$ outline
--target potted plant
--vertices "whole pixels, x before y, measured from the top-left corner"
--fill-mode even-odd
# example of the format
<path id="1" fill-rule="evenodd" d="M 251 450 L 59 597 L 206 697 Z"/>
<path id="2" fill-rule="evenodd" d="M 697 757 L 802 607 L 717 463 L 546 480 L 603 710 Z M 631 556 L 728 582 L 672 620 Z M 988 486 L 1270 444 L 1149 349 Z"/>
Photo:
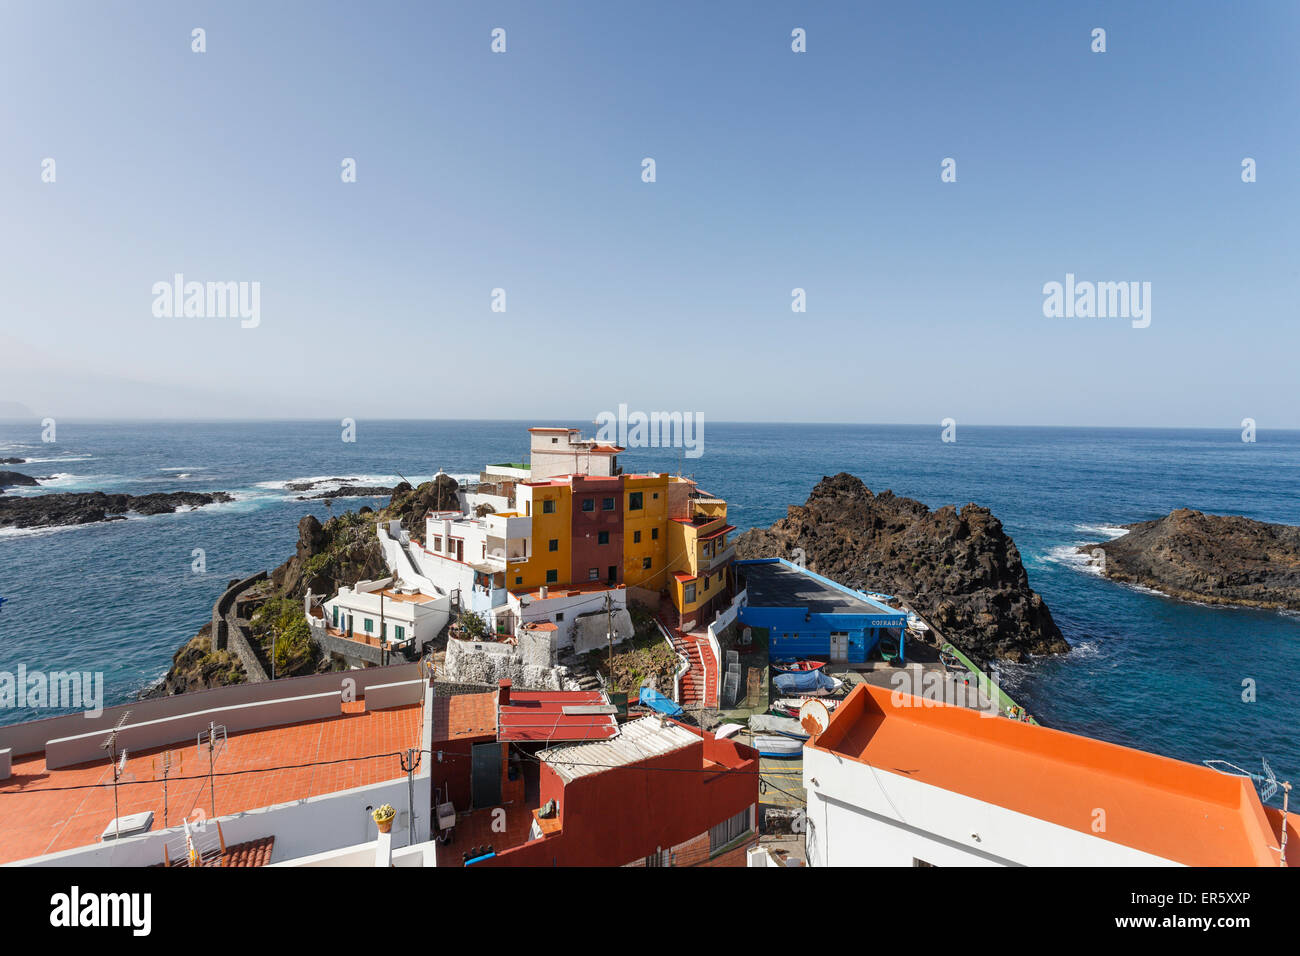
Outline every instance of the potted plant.
<path id="1" fill-rule="evenodd" d="M 373 811 L 372 816 L 381 833 L 386 833 L 390 832 L 396 814 L 394 808 L 388 804 L 384 804 Z"/>

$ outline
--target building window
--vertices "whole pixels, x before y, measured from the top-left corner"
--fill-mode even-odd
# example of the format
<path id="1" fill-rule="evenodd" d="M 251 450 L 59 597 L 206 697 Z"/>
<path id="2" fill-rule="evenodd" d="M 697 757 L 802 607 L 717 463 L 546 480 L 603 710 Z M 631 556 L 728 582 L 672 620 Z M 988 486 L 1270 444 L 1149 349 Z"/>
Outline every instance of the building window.
<path id="1" fill-rule="evenodd" d="M 558 582 L 558 571 L 553 569 L 546 571 L 546 582 L 550 584 Z"/>
<path id="2" fill-rule="evenodd" d="M 584 512 L 590 512 L 594 511 L 595 502 L 593 498 L 585 498 L 581 503 L 581 510 Z"/>
<path id="3" fill-rule="evenodd" d="M 557 444 L 558 442 L 558 438 L 554 437 L 551 438 L 551 443 L 553 444 Z"/>
<path id="4" fill-rule="evenodd" d="M 707 592 L 708 588 L 709 590 L 710 579 L 708 575 L 706 575 L 703 580 L 703 590 Z"/>
<path id="5" fill-rule="evenodd" d="M 403 641 L 405 636 L 405 630 L 404 626 L 398 625 L 394 625 L 394 639 L 397 643 Z"/>
<path id="6" fill-rule="evenodd" d="M 736 840 L 750 830 L 750 808 L 747 807 L 739 813 L 725 821 L 710 828 L 709 832 L 710 846 L 710 854 L 714 853 Z"/>
<path id="7" fill-rule="evenodd" d="M 558 539 L 548 539 L 548 550 L 551 552 L 558 552 Z"/>
<path id="8" fill-rule="evenodd" d="M 694 582 L 683 585 L 683 603 L 688 604 L 693 603 L 696 599 L 696 586 Z"/>
<path id="9" fill-rule="evenodd" d="M 605 497 L 602 501 L 602 510 L 607 511 L 613 511 L 616 507 L 616 499 L 612 497 Z"/>
<path id="10" fill-rule="evenodd" d="M 516 576 L 515 581 L 515 585 L 518 586 L 522 585 L 522 576 Z"/>
<path id="11" fill-rule="evenodd" d="M 659 536 L 659 530 L 657 527 L 651 529 L 651 536 L 652 540 L 657 540 Z"/>
<path id="12" fill-rule="evenodd" d="M 589 580 L 599 580 L 599 572 L 598 568 L 589 568 Z"/>
<path id="13" fill-rule="evenodd" d="M 337 605 L 334 605 L 332 609 L 332 618 L 333 626 L 337 628 L 339 620 L 339 609 Z"/>
<path id="14" fill-rule="evenodd" d="M 633 543 L 641 543 L 641 531 L 638 530 L 633 532 Z"/>
<path id="15" fill-rule="evenodd" d="M 643 569 L 647 570 L 651 569 L 652 563 L 652 557 L 644 557 L 642 565 Z"/>
<path id="16" fill-rule="evenodd" d="M 442 536 L 433 536 L 433 550 L 437 552 L 442 552 Z"/>
<path id="17" fill-rule="evenodd" d="M 562 622 L 564 619 L 564 612 L 557 612 L 555 615 L 555 622 Z"/>
<path id="18" fill-rule="evenodd" d="M 555 503 L 554 499 L 547 498 L 542 500 L 542 514 L 553 514 L 555 511 Z"/>
<path id="19" fill-rule="evenodd" d="M 369 618 L 364 618 L 364 630 L 368 633 L 373 633 L 373 620 Z"/>
<path id="20" fill-rule="evenodd" d="M 632 511 L 643 509 L 644 492 L 630 492 L 628 500 L 628 510 Z"/>
<path id="21" fill-rule="evenodd" d="M 605 545 L 609 543 L 609 532 L 605 531 L 598 532 L 598 545 Z"/>
<path id="22" fill-rule="evenodd" d="M 653 500 L 658 500 L 659 496 L 659 492 L 655 492 L 651 494 Z"/>

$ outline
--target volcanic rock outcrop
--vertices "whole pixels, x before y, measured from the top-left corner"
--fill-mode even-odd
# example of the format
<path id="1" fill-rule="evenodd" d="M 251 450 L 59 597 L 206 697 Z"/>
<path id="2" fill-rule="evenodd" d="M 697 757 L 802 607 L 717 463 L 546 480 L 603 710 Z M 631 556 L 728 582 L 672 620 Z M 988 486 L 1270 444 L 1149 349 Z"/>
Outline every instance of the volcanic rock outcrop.
<path id="1" fill-rule="evenodd" d="M 74 525 L 122 519 L 129 513 L 152 515 L 174 512 L 185 506 L 192 508 L 234 500 L 225 492 L 203 493 L 186 492 L 156 493 L 139 496 L 91 492 L 87 493 L 60 493 L 26 496 L 0 495 L 0 527 L 33 528 Z"/>
<path id="2" fill-rule="evenodd" d="M 1300 610 L 1300 527 L 1262 522 L 1239 516 L 1214 515 L 1183 508 L 1158 519 L 1125 525 L 1129 533 L 1113 540 L 1081 547 L 1080 551 L 1093 557 L 1104 575 L 1113 580 L 1146 586 L 1178 599 L 1270 609 Z"/>
<path id="3" fill-rule="evenodd" d="M 1070 649 L 1041 596 L 1031 589 L 1017 547 L 988 509 L 971 503 L 959 509 L 949 505 L 933 511 L 920 502 L 886 492 L 874 495 L 858 477 L 843 472 L 820 481 L 804 504 L 790 507 L 787 516 L 766 529 L 750 529 L 737 539 L 738 558 L 795 557 L 795 548 L 803 549 L 806 568 L 853 588 L 888 592 L 906 600 L 957 647 L 981 664 L 997 659 L 1020 660 L 1029 654 L 1063 653 Z"/>

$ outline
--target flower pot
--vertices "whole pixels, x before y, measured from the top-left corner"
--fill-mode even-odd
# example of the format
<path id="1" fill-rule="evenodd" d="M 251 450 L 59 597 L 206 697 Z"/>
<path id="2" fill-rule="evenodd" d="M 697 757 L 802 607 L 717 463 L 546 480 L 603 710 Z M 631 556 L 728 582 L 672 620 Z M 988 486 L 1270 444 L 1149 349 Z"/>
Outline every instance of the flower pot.
<path id="1" fill-rule="evenodd" d="M 386 833 L 390 832 L 393 824 L 393 818 L 389 818 L 384 820 L 376 821 L 380 833 Z"/>

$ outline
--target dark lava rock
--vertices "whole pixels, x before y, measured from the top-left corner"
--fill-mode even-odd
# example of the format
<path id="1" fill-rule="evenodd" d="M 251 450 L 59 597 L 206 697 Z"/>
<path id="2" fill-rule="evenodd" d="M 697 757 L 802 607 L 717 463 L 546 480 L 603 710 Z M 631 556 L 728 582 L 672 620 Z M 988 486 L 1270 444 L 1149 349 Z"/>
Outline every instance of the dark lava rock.
<path id="1" fill-rule="evenodd" d="M 386 497 L 391 495 L 397 490 L 393 488 L 370 486 L 359 486 L 345 485 L 334 490 L 313 495 L 299 496 L 297 500 L 314 500 L 353 497 Z"/>
<path id="2" fill-rule="evenodd" d="M 981 664 L 997 659 L 1022 660 L 1026 654 L 1064 653 L 1070 649 L 1042 598 L 1031 589 L 1017 547 L 988 509 L 971 503 L 958 510 L 950 505 L 933 511 L 920 502 L 886 492 L 875 496 L 858 477 L 843 473 L 822 479 L 802 506 L 790 506 L 787 516 L 766 529 L 751 529 L 737 538 L 737 558 L 793 557 L 795 547 L 804 549 L 806 568 L 854 588 L 889 592 L 906 600 L 966 654 Z"/>
<path id="3" fill-rule="evenodd" d="M 1112 580 L 1146 586 L 1178 599 L 1270 609 L 1300 610 L 1300 527 L 1261 522 L 1239 516 L 1214 515 L 1183 508 L 1158 519 L 1126 525 L 1128 533 L 1111 541 L 1080 547 L 1082 553 L 1104 552 L 1101 571 Z"/>
<path id="4" fill-rule="evenodd" d="M 12 457 L 0 457 L 0 464 L 22 464 L 26 462 L 26 458 Z"/>
<path id="5" fill-rule="evenodd" d="M 0 471 L 0 488 L 21 486 L 28 487 L 35 487 L 39 484 L 37 479 L 27 475 L 12 471 Z M 17 463 L 17 459 L 11 462 L 6 460 L 6 463 Z"/>
<path id="6" fill-rule="evenodd" d="M 122 519 L 128 513 L 152 515 L 174 512 L 183 507 L 197 507 L 234 500 L 225 492 L 205 493 L 184 492 L 174 493 L 156 493 L 140 496 L 91 492 L 50 494 L 22 497 L 0 496 L 0 527 L 35 528 L 84 524 Z"/>

